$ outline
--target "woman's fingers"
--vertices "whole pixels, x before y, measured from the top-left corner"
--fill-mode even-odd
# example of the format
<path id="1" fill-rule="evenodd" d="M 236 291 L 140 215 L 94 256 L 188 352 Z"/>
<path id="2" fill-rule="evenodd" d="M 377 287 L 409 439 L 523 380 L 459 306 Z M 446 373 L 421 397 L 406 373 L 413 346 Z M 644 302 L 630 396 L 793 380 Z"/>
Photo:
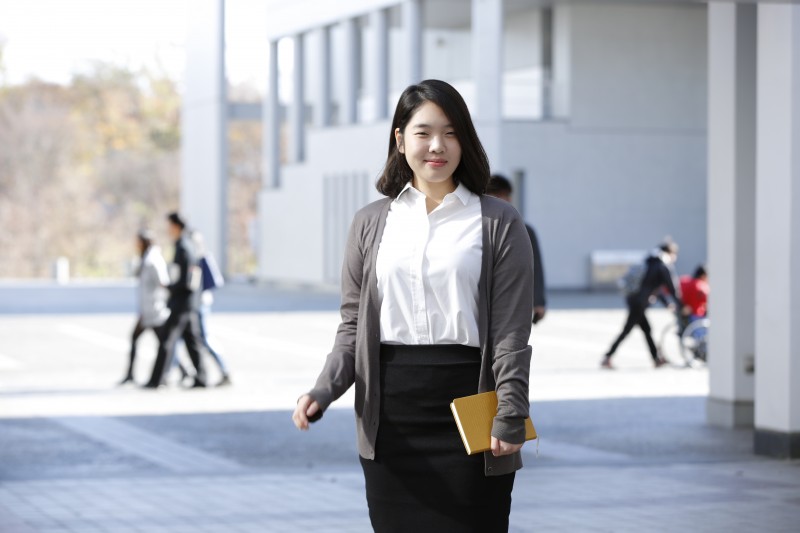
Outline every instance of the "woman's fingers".
<path id="1" fill-rule="evenodd" d="M 509 455 L 514 453 L 518 451 L 522 448 L 523 444 L 514 444 L 508 443 L 494 437 L 491 437 L 491 449 L 494 456 L 498 456 Z"/>
<path id="2" fill-rule="evenodd" d="M 301 430 L 308 430 L 309 426 L 310 418 L 319 413 L 320 409 L 319 403 L 308 395 L 303 395 L 298 401 L 292 416 L 292 419 L 296 427 Z"/>
<path id="3" fill-rule="evenodd" d="M 308 395 L 302 395 L 298 401 L 292 416 L 292 419 L 296 427 L 301 430 L 307 430 L 309 426 L 308 416 L 308 412 L 311 405 L 317 403 Z M 317 408 L 318 410 L 318 403 Z"/>

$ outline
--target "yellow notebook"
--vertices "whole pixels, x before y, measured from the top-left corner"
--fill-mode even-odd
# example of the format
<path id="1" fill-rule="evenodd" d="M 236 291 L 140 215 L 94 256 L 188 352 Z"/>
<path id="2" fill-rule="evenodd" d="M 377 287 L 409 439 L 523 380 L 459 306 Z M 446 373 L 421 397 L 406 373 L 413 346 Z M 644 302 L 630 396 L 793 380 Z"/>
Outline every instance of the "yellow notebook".
<path id="1" fill-rule="evenodd" d="M 495 390 L 485 393 L 454 399 L 450 406 L 468 455 L 491 450 L 491 431 L 493 420 L 496 415 L 498 402 Z M 525 421 L 526 429 L 526 441 L 538 438 L 531 419 L 527 417 Z"/>

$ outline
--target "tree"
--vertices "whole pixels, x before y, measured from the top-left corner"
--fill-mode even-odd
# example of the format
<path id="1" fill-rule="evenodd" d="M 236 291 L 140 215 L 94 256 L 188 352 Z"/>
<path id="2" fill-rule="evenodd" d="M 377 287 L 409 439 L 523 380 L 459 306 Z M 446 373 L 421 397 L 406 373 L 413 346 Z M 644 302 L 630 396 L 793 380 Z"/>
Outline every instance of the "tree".
<path id="1" fill-rule="evenodd" d="M 180 129 L 179 124 L 180 99 L 174 82 L 162 75 L 98 63 L 90 73 L 76 76 L 67 87 L 34 81 L 0 91 L 0 223 L 5 230 L 0 235 L 0 245 L 4 251 L 0 265 L 0 276 L 29 277 L 47 276 L 54 258 L 62 255 L 70 258 L 73 274 L 80 276 L 119 276 L 125 274 L 126 259 L 132 256 L 134 234 L 142 225 L 153 225 L 160 229 L 163 214 L 178 206 Z"/>

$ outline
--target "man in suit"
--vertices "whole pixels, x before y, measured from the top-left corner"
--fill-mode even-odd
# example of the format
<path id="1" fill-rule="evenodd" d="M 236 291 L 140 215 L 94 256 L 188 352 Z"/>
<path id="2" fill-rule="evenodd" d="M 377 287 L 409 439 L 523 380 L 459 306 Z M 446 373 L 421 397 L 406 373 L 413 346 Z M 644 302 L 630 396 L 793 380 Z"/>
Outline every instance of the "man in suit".
<path id="1" fill-rule="evenodd" d="M 172 213 L 167 216 L 169 236 L 175 241 L 175 254 L 170 273 L 169 297 L 168 304 L 170 315 L 163 327 L 158 353 L 150 380 L 145 386 L 149 388 L 156 388 L 164 383 L 178 339 L 183 339 L 192 362 L 196 369 L 195 379 L 193 387 L 206 387 L 206 379 L 202 356 L 205 350 L 199 325 L 198 313 L 201 273 L 191 240 L 185 233 L 186 223 L 178 213 Z"/>
<path id="2" fill-rule="evenodd" d="M 534 267 L 534 313 L 532 319 L 533 325 L 545 317 L 546 310 L 546 302 L 544 274 L 542 264 L 542 257 L 535 230 L 527 222 L 525 225 L 528 233 L 533 251 Z M 508 179 L 499 174 L 493 174 L 487 187 L 486 194 L 496 197 L 511 203 L 513 190 L 511 183 Z"/>

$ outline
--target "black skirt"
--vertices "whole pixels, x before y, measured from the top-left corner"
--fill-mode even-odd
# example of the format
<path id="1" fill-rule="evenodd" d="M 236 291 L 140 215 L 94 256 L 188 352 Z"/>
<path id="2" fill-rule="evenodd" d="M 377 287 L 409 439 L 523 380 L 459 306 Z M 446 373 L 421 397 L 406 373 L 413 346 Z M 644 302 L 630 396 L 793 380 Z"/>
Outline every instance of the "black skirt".
<path id="1" fill-rule="evenodd" d="M 375 460 L 360 459 L 365 477 L 370 518 L 375 532 L 438 532 L 507 532 L 514 474 L 485 477 L 483 454 L 467 455 L 448 404 L 455 398 L 477 393 L 480 367 L 479 349 L 457 345 L 398 346 L 381 344 L 380 365 L 380 418 Z"/>

